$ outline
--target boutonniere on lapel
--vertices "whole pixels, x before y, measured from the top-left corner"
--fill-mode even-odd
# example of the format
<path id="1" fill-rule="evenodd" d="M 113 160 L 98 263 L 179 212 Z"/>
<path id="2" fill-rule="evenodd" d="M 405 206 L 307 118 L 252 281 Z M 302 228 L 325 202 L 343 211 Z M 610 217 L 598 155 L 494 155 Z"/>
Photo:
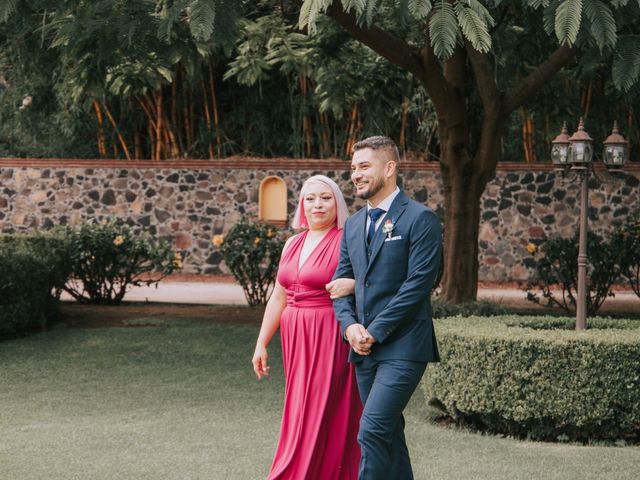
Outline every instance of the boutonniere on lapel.
<path id="1" fill-rule="evenodd" d="M 382 228 L 383 233 L 387 234 L 387 239 L 391 239 L 392 234 L 395 226 L 392 219 L 387 219 L 384 224 Z"/>

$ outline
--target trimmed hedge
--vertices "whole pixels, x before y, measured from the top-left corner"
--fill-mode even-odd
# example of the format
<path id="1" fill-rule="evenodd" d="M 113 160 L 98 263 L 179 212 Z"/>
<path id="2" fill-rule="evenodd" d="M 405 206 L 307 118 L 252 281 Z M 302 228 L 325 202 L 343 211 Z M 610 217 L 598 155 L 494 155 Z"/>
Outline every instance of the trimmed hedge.
<path id="1" fill-rule="evenodd" d="M 439 297 L 435 296 L 432 299 L 432 314 L 433 318 L 440 318 L 456 316 L 479 316 L 483 317 L 504 315 L 509 312 L 498 303 L 490 300 L 480 300 L 460 303 L 456 304 L 448 302 Z"/>
<path id="2" fill-rule="evenodd" d="M 68 258 L 64 239 L 57 234 L 38 234 L 28 235 L 17 234 L 13 235 L 0 235 L 0 335 L 16 334 L 25 331 L 44 328 L 56 315 L 59 294 L 68 274 Z"/>
<path id="3" fill-rule="evenodd" d="M 428 367 L 422 385 L 428 402 L 458 423 L 488 432 L 540 440 L 570 440 L 586 442 L 592 440 L 640 442 L 640 322 L 598 318 L 589 320 L 589 330 L 578 332 L 570 329 L 575 320 L 564 318 L 503 316 L 490 318 L 472 317 L 453 317 L 435 320 L 442 362 Z"/>

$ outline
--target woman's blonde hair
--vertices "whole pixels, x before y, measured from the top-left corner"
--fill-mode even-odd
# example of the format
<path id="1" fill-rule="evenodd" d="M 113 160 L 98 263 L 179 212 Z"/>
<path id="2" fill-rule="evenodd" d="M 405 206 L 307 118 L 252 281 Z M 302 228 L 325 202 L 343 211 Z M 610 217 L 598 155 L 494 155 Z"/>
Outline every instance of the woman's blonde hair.
<path id="1" fill-rule="evenodd" d="M 291 224 L 294 229 L 303 228 L 308 228 L 308 223 L 304 211 L 304 196 L 306 192 L 306 187 L 313 183 L 322 183 L 330 188 L 334 196 L 336 203 L 336 213 L 337 211 L 336 222 L 338 228 L 343 228 L 345 222 L 349 215 L 347 206 L 343 195 L 337 184 L 331 179 L 324 175 L 315 175 L 308 178 L 303 184 L 299 196 L 298 205 Z"/>

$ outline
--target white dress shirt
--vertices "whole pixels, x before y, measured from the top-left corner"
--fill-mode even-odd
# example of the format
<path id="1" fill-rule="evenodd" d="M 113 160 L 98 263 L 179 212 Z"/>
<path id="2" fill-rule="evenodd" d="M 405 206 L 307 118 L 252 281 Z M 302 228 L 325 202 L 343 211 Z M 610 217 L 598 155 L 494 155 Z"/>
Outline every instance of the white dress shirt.
<path id="1" fill-rule="evenodd" d="M 377 205 L 377 207 L 372 207 L 367 201 L 367 220 L 365 228 L 365 232 L 368 231 L 371 220 L 370 216 L 368 214 L 369 209 L 376 208 L 380 208 L 385 210 L 385 214 L 380 216 L 376 222 L 375 227 L 376 231 L 385 219 L 393 201 L 400 192 L 399 187 L 396 187 L 394 191 Z"/>

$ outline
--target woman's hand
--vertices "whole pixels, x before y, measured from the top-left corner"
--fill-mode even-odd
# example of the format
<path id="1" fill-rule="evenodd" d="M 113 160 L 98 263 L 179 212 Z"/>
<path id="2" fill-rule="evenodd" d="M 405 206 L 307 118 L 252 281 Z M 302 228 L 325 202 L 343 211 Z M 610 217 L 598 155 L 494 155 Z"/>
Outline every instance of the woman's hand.
<path id="1" fill-rule="evenodd" d="M 339 278 L 334 280 L 326 285 L 326 289 L 329 293 L 331 299 L 339 298 L 353 294 L 355 290 L 355 280 L 347 278 Z"/>
<path id="2" fill-rule="evenodd" d="M 264 376 L 268 376 L 270 367 L 267 365 L 268 357 L 267 350 L 265 346 L 258 344 L 255 350 L 252 361 L 254 371 L 260 381 Z"/>

